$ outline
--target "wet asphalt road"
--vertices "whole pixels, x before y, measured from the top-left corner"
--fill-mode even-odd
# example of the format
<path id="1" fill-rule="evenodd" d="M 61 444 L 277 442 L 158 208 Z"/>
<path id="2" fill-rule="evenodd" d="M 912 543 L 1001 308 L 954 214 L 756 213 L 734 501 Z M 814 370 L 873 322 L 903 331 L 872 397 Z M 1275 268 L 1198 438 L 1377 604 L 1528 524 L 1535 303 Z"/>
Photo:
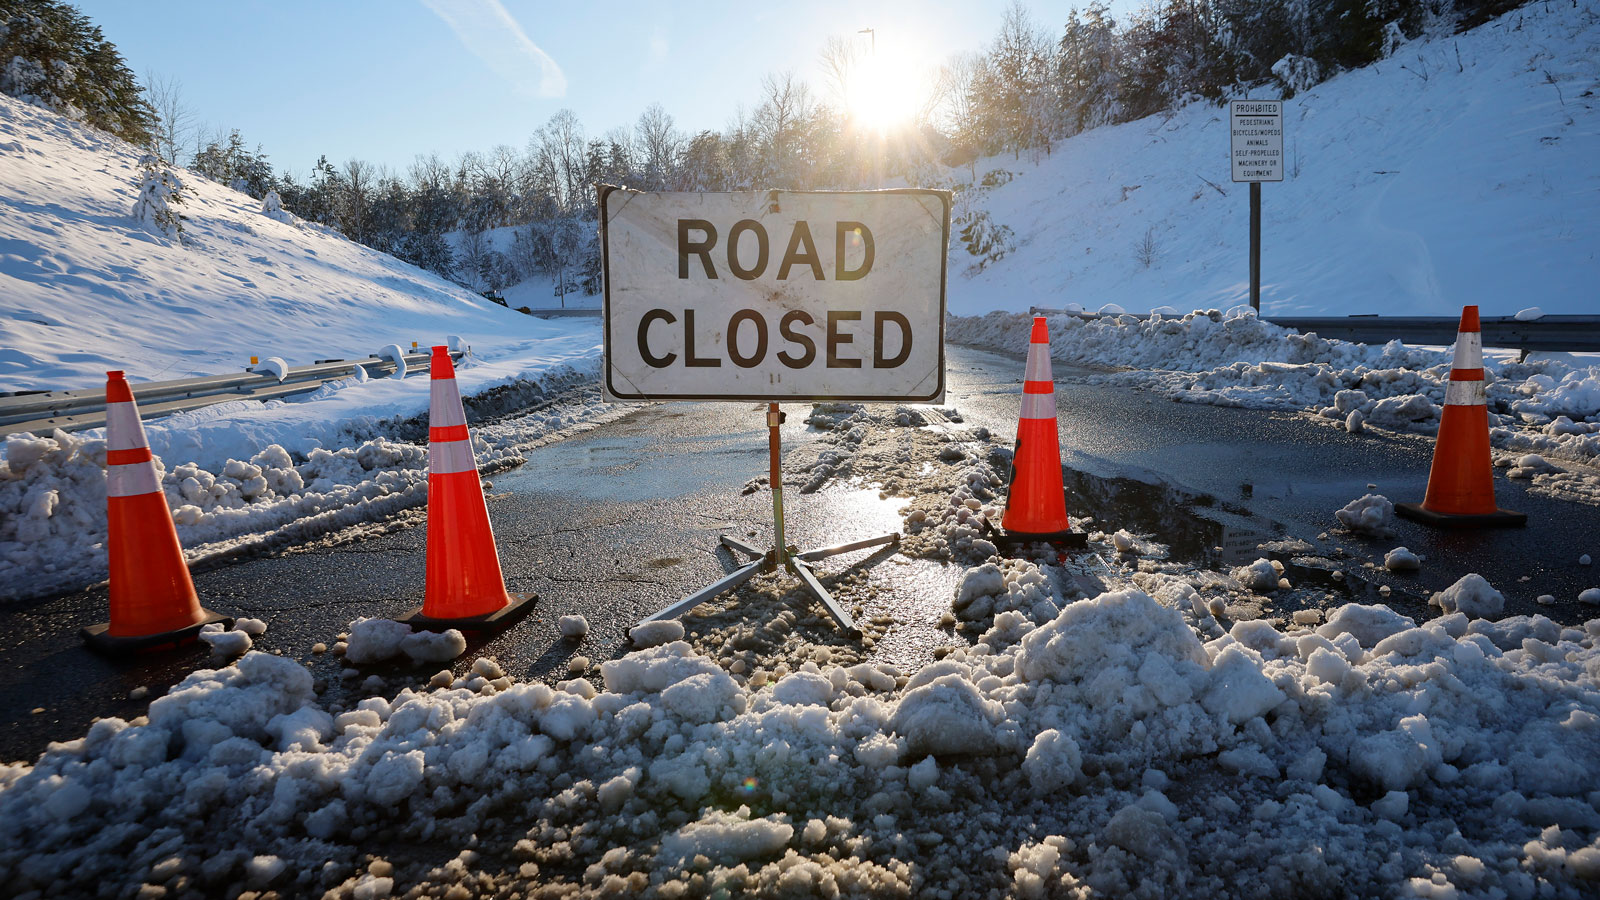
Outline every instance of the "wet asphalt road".
<path id="1" fill-rule="evenodd" d="M 1093 373 L 1056 367 L 1058 425 L 1069 490 L 1076 489 L 1081 509 L 1069 507 L 1069 515 L 1105 511 L 1107 526 L 1152 532 L 1153 538 L 1191 555 L 1215 546 L 1223 525 L 1243 535 L 1260 532 L 1268 539 L 1295 537 L 1317 543 L 1319 535 L 1339 528 L 1332 512 L 1366 493 L 1381 493 L 1396 502 L 1422 500 L 1434 451 L 1431 437 L 1373 432 L 1351 435 L 1327 422 L 1300 415 L 1175 403 L 1153 395 L 1084 382 Z M 1408 593 L 1437 592 L 1471 571 L 1482 575 L 1507 596 L 1507 614 L 1543 614 L 1562 622 L 1582 621 L 1600 614 L 1600 609 L 1577 603 L 1578 592 L 1600 584 L 1600 569 L 1578 565 L 1581 554 L 1600 559 L 1600 508 L 1532 493 L 1528 484 L 1497 475 L 1495 483 L 1499 505 L 1528 514 L 1528 527 L 1442 531 L 1399 519 L 1391 539 L 1371 539 L 1334 534 L 1320 544 L 1381 564 L 1385 551 L 1402 545 L 1424 556 L 1423 570 L 1413 577 L 1383 579 Z M 961 348 L 950 354 L 948 404 L 960 409 L 968 424 L 1014 436 L 1021 365 L 1013 357 Z M 1554 607 L 1535 604 L 1540 593 L 1557 597 Z"/>
<path id="2" fill-rule="evenodd" d="M 599 662 L 624 652 L 625 629 L 648 613 L 720 577 L 735 565 L 716 537 L 728 532 L 765 547 L 771 532 L 770 493 L 740 489 L 767 469 L 763 411 L 754 404 L 653 405 L 575 438 L 528 452 L 528 465 L 493 478 L 490 507 L 509 589 L 541 594 L 531 614 L 501 634 L 475 640 L 452 668 L 462 673 L 477 655 L 492 655 L 517 679 L 565 677 L 569 660 L 579 652 Z M 1084 384 L 1085 373 L 1057 371 L 1058 407 L 1071 513 L 1153 536 L 1180 557 L 1207 564 L 1228 563 L 1214 549 L 1225 537 L 1314 539 L 1335 524 L 1331 512 L 1375 484 L 1392 499 L 1421 498 L 1432 450 L 1423 438 L 1347 434 L 1292 415 L 1179 404 L 1127 389 Z M 330 644 L 356 616 L 396 616 L 421 603 L 425 529 L 413 526 L 332 546 L 243 560 L 195 574 L 203 603 L 219 612 L 265 619 L 270 627 L 256 647 L 307 661 L 336 704 L 343 690 L 338 657 L 310 652 L 318 640 Z M 104 620 L 104 589 L 6 607 L 0 614 L 0 760 L 32 759 L 51 741 L 80 737 L 96 716 L 139 716 L 150 701 L 127 698 L 140 685 L 157 697 L 191 670 L 212 664 L 203 646 L 117 661 L 90 654 L 77 637 L 78 627 Z M 1567 622 L 1595 614 L 1574 601 L 1577 591 L 1600 582 L 1600 571 L 1575 565 L 1580 552 L 1600 556 L 1600 509 L 1538 497 L 1517 483 L 1497 478 L 1502 504 L 1529 513 L 1528 529 L 1461 533 L 1435 532 L 1402 521 L 1392 542 L 1335 538 L 1320 545 L 1379 562 L 1384 551 L 1401 543 L 1428 557 L 1419 576 L 1383 579 L 1399 588 L 1393 602 L 1409 615 L 1427 614 L 1417 599 L 1470 571 L 1481 572 L 1509 596 L 1508 612 L 1541 612 Z M 898 504 L 859 486 L 835 485 L 815 494 L 787 496 L 788 541 L 812 548 L 898 529 Z M 1021 359 L 951 347 L 947 404 L 1009 445 L 1016 429 Z M 942 572 L 910 568 L 883 575 L 911 583 L 923 609 L 897 609 L 897 615 L 938 614 L 954 577 Z M 784 430 L 785 452 L 818 440 L 797 403 Z M 572 612 L 586 615 L 592 632 L 580 646 L 560 639 L 555 620 Z M 885 555 L 860 552 L 822 565 L 825 576 L 883 565 Z M 390 690 L 417 682 L 417 669 L 365 668 L 387 679 Z M 1561 601 L 1549 609 L 1532 603 L 1535 594 L 1554 593 Z"/>

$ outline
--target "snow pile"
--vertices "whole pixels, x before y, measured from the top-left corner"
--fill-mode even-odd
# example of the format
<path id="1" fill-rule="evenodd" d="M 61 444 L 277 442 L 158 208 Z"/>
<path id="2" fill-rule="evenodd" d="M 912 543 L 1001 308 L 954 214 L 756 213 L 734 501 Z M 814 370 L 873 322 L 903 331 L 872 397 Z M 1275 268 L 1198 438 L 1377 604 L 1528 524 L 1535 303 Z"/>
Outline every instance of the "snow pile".
<path id="1" fill-rule="evenodd" d="M 1334 513 L 1336 519 L 1353 533 L 1380 538 L 1390 535 L 1395 520 L 1393 503 L 1382 495 L 1367 494 L 1362 497 L 1352 501 Z"/>
<path id="2" fill-rule="evenodd" d="M 414 631 L 408 624 L 391 620 L 362 617 L 350 623 L 345 656 L 347 662 L 358 665 L 380 662 L 404 655 L 415 664 L 453 660 L 466 651 L 465 636 L 455 628 L 440 632 Z"/>
<path id="3" fill-rule="evenodd" d="M 811 662 L 765 686 L 739 680 L 677 641 L 601 664 L 603 690 L 583 678 L 552 687 L 473 675 L 483 682 L 365 699 L 349 709 L 324 709 L 299 662 L 254 652 L 221 671 L 197 672 L 151 706 L 146 724 L 103 719 L 83 739 L 54 745 L 35 763 L 0 768 L 0 875 L 18 891 L 71 892 L 109 881 L 126 894 L 182 876 L 204 892 L 267 876 L 279 890 L 307 894 L 386 877 L 397 894 L 424 883 L 481 891 L 498 877 L 555 879 L 584 897 L 651 886 L 665 896 L 693 893 L 696 879 L 724 878 L 760 895 L 849 878 L 860 892 L 906 894 L 912 876 L 962 895 L 1080 883 L 1108 895 L 1182 892 L 1181 885 L 1276 883 L 1270 862 L 1316 846 L 1352 893 L 1396 896 L 1415 878 L 1493 894 L 1582 890 L 1600 817 L 1590 800 L 1600 785 L 1600 621 L 1565 629 L 1539 616 L 1490 622 L 1453 613 L 1419 626 L 1385 607 L 1342 606 L 1318 629 L 1283 632 L 1264 622 L 1243 622 L 1202 641 L 1173 575 L 1140 575 L 1181 611 L 1133 588 L 1070 604 L 1008 648 L 962 647 L 895 688 L 868 665 L 827 670 Z M 443 867 L 406 859 L 374 873 L 363 850 L 373 838 L 492 850 Z"/>
<path id="4" fill-rule="evenodd" d="M 342 396 L 361 384 L 337 385 L 315 403 L 230 403 L 145 423 L 161 482 L 190 563 L 252 547 L 270 547 L 395 514 L 426 503 L 427 450 L 421 446 L 394 438 L 426 435 L 427 379 L 367 383 L 393 399 L 394 418 L 378 421 L 363 413 L 364 398 Z M 0 447 L 0 601 L 78 587 L 106 578 L 105 451 L 103 428 L 74 434 L 10 435 Z M 491 473 L 521 463 L 520 448 L 552 435 L 620 414 L 589 395 L 567 398 L 544 410 L 474 429 L 474 449 L 480 472 Z M 483 389 L 484 397 L 468 404 L 492 406 L 497 396 L 537 397 L 587 383 L 587 377 L 559 367 L 541 375 L 537 366 L 497 385 L 495 376 L 522 368 L 477 366 L 461 369 L 458 378 Z"/>

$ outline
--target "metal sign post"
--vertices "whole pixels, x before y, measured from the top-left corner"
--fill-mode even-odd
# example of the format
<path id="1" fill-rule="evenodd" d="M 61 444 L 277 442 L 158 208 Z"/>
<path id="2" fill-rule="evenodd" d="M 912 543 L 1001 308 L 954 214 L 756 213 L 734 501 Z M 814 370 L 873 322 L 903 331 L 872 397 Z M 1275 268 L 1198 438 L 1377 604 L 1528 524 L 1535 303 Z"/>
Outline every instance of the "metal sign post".
<path id="1" fill-rule="evenodd" d="M 1230 155 L 1232 179 L 1235 183 L 1248 182 L 1250 186 L 1250 243 L 1249 258 L 1251 307 L 1260 312 L 1260 279 L 1261 181 L 1283 181 L 1283 128 L 1282 101 L 1235 100 L 1230 102 Z"/>
<path id="2" fill-rule="evenodd" d="M 599 199 L 605 292 L 603 393 L 607 400 L 761 401 L 767 404 L 770 485 L 773 494 L 774 546 L 766 552 L 727 534 L 719 542 L 731 551 L 753 557 L 715 583 L 680 599 L 640 623 L 676 618 L 700 603 L 740 586 L 761 571 L 784 569 L 799 579 L 843 631 L 858 633 L 854 620 L 820 582 L 809 564 L 826 557 L 900 542 L 898 532 L 805 552 L 785 542 L 779 400 L 941 402 L 944 394 L 945 261 L 948 247 L 950 195 L 944 191 L 648 193 L 601 185 Z"/>

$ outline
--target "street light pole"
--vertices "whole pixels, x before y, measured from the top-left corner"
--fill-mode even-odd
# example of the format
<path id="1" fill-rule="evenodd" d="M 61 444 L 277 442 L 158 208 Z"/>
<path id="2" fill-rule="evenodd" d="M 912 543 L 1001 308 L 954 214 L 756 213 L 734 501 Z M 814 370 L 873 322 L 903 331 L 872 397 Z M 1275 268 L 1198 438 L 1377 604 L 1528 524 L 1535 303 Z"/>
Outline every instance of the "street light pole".
<path id="1" fill-rule="evenodd" d="M 875 57 L 875 29 L 871 28 L 865 28 L 858 31 L 858 33 L 868 33 L 871 40 L 871 51 Z"/>

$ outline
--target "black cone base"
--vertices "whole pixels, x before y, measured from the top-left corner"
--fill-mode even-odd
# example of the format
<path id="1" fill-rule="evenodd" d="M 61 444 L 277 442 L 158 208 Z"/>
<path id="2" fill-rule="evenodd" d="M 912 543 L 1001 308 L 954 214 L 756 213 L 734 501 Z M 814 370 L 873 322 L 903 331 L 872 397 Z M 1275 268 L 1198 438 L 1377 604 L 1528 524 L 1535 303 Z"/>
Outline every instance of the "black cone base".
<path id="1" fill-rule="evenodd" d="M 1396 503 L 1394 506 L 1396 514 L 1404 518 L 1435 527 L 1456 528 L 1509 527 L 1525 526 L 1527 522 L 1527 514 L 1501 509 L 1497 509 L 1494 513 L 1461 515 L 1440 513 L 1425 509 L 1418 503 Z"/>
<path id="2" fill-rule="evenodd" d="M 507 627 L 519 617 L 527 612 L 538 599 L 537 593 L 509 593 L 510 603 L 493 612 L 477 616 L 453 618 L 436 618 L 424 616 L 420 607 L 395 620 L 411 625 L 414 629 L 432 631 L 444 631 L 450 629 L 469 631 L 495 630 Z"/>
<path id="3" fill-rule="evenodd" d="M 208 624 L 221 623 L 225 628 L 233 626 L 233 618 L 202 608 L 200 612 L 204 618 L 195 624 L 171 631 L 137 636 L 114 636 L 109 634 L 109 622 L 85 627 L 80 630 L 81 637 L 90 648 L 103 653 L 117 655 L 164 647 L 175 647 L 195 640 L 202 627 Z"/>

